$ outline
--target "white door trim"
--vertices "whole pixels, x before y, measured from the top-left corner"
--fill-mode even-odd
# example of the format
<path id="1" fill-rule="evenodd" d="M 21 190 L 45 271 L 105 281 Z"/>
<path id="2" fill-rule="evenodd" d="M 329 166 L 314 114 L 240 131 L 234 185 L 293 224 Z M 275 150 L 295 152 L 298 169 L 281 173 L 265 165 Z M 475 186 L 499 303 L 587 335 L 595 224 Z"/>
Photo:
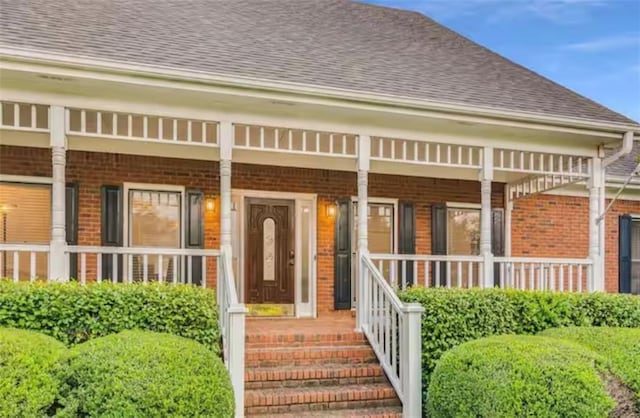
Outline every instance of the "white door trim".
<path id="1" fill-rule="evenodd" d="M 311 202 L 310 235 L 311 245 L 309 251 L 311 273 L 310 278 L 310 297 L 311 309 L 307 311 L 307 315 L 301 315 L 301 257 L 295 257 L 295 273 L 294 288 L 296 317 L 305 316 L 316 317 L 317 311 L 317 195 L 309 193 L 296 193 L 276 191 L 270 191 L 239 189 L 231 189 L 232 201 L 238 204 L 232 206 L 232 210 L 238 212 L 235 224 L 237 231 L 232 231 L 232 240 L 241 240 L 236 243 L 238 261 L 237 266 L 238 288 L 241 302 L 245 300 L 245 285 L 244 268 L 245 250 L 244 246 L 245 228 L 245 211 L 244 202 L 246 197 L 272 199 L 291 200 L 295 202 L 294 216 L 295 234 L 295 248 L 296 254 L 300 254 L 302 236 L 300 215 L 304 202 Z"/>

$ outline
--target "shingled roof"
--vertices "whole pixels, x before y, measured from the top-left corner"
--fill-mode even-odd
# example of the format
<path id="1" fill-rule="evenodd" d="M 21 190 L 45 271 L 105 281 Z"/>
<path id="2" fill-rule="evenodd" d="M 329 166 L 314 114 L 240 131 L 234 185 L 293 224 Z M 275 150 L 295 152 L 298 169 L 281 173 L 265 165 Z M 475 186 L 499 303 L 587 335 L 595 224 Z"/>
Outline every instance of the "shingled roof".
<path id="1" fill-rule="evenodd" d="M 638 164 L 638 159 L 640 156 L 640 142 L 635 141 L 633 147 L 632 152 L 629 154 L 620 158 L 607 167 L 607 175 L 615 176 L 620 177 L 627 177 L 633 173 Z M 611 151 L 612 154 L 615 151 Z"/>
<path id="2" fill-rule="evenodd" d="M 201 0 L 0 0 L 0 46 L 60 53 L 113 61 L 268 80 L 290 82 L 445 103 L 458 104 L 604 122 L 631 123 L 635 122 L 494 53 L 418 13 L 342 0 L 273 0 L 257 1 L 235 0 L 221 1 Z"/>

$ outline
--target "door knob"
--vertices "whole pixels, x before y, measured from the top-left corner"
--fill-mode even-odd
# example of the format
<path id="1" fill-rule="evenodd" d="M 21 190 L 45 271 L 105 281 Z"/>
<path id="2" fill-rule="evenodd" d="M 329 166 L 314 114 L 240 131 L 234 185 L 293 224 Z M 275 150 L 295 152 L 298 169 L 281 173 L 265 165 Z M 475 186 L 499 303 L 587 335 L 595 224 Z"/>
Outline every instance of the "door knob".
<path id="1" fill-rule="evenodd" d="M 289 265 L 294 265 L 295 263 L 295 254 L 294 250 L 290 250 L 289 253 Z"/>

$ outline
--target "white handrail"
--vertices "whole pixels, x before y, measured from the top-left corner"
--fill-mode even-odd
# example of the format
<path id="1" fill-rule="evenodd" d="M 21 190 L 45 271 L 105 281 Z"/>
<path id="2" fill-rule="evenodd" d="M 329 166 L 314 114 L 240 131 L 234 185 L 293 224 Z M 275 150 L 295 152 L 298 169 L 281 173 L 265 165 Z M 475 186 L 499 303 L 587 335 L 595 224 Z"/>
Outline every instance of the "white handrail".
<path id="1" fill-rule="evenodd" d="M 222 336 L 224 361 L 230 375 L 235 398 L 236 417 L 244 417 L 244 372 L 245 350 L 245 316 L 248 311 L 244 304 L 239 303 L 239 299 L 236 290 L 230 246 L 223 246 L 220 253 L 218 268 L 217 296 L 220 313 L 220 325 Z"/>
<path id="2" fill-rule="evenodd" d="M 410 285 L 421 285 L 425 287 L 453 287 L 464 288 L 479 287 L 483 285 L 483 270 L 484 258 L 480 256 L 448 255 L 386 254 L 370 254 L 370 258 L 379 271 L 390 285 L 404 290 Z"/>
<path id="3" fill-rule="evenodd" d="M 50 246 L 41 244 L 22 244 L 0 243 L 0 277 L 4 276 L 11 277 L 14 282 L 18 282 L 19 280 L 28 278 L 32 282 L 38 278 L 37 272 L 38 268 L 38 254 L 46 254 L 47 258 L 46 263 L 46 270 L 48 274 L 49 262 L 49 258 Z M 28 255 L 28 277 L 21 273 L 21 269 L 23 258 L 21 255 L 27 253 Z M 8 275 L 9 269 L 9 263 L 11 263 L 11 276 Z"/>
<path id="4" fill-rule="evenodd" d="M 425 309 L 418 304 L 404 304 L 399 298 L 367 255 L 363 253 L 361 260 L 359 295 L 357 302 L 359 326 L 367 338 L 389 380 L 403 404 L 403 416 L 421 416 L 422 409 L 421 356 L 421 316 Z"/>
<path id="5" fill-rule="evenodd" d="M 203 256 L 207 256 L 216 257 L 220 255 L 220 250 L 211 249 L 170 248 L 146 247 L 120 247 L 98 246 L 75 246 L 71 245 L 67 247 L 67 252 L 72 253 L 114 254 L 144 255 L 145 254 L 150 255 Z"/>
<path id="6" fill-rule="evenodd" d="M 579 292 L 588 291 L 593 288 L 593 261 L 589 259 L 561 258 L 500 257 L 499 257 L 494 257 L 497 277 L 501 288 L 514 288 L 524 290 L 545 290 Z"/>
<path id="7" fill-rule="evenodd" d="M 67 247 L 66 268 L 67 272 L 71 272 L 72 262 L 77 268 L 77 278 L 82 284 L 86 283 L 89 274 L 98 282 L 108 279 L 114 282 L 129 282 L 140 281 L 144 283 L 154 281 L 172 283 L 194 284 L 199 280 L 202 287 L 207 287 L 207 262 L 213 258 L 218 259 L 221 251 L 214 249 L 168 248 L 148 247 L 120 247 L 98 246 L 80 246 L 72 245 Z M 103 277 L 103 263 L 110 263 L 110 267 L 107 271 L 111 277 Z M 194 277 L 197 263 L 200 263 L 199 276 Z M 78 255 L 74 260 L 71 255 Z"/>

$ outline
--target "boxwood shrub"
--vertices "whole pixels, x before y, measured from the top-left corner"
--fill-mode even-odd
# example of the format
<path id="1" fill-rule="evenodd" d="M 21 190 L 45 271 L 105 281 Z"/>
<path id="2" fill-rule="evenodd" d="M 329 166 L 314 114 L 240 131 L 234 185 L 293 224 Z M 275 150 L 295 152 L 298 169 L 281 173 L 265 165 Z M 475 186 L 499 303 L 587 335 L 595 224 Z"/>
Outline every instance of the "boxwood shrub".
<path id="1" fill-rule="evenodd" d="M 599 418 L 608 416 L 615 404 L 608 396 L 598 371 L 604 361 L 597 354 L 578 344 L 559 339 L 536 336 L 514 336 L 505 335 L 485 338 L 465 343 L 445 353 L 434 370 L 428 392 L 428 413 L 431 418 L 452 417 L 564 417 Z"/>
<path id="2" fill-rule="evenodd" d="M 24 417 L 47 416 L 58 394 L 59 383 L 53 373 L 65 348 L 63 344 L 48 336 L 31 331 L 7 328 L 0 328 L 0 417 Z"/>
<path id="3" fill-rule="evenodd" d="M 545 331 L 540 335 L 573 341 L 585 346 L 601 354 L 606 361 L 610 371 L 626 385 L 635 392 L 637 406 L 640 413 L 640 329 L 599 327 L 570 327 L 550 329 Z"/>
<path id="4" fill-rule="evenodd" d="M 231 383 L 223 363 L 215 353 L 195 341 L 172 335 L 141 331 L 124 331 L 120 333 L 91 340 L 73 347 L 69 351 L 66 366 L 58 371 L 61 382 L 59 416 L 168 417 L 232 417 L 234 412 L 234 401 Z"/>
<path id="5" fill-rule="evenodd" d="M 107 283 L 82 285 L 75 283 L 16 283 L 0 280 L 0 326 L 35 330 L 50 335 L 68 345 L 76 344 L 98 337 L 134 328 L 178 335 L 195 340 L 218 352 L 219 346 L 219 332 L 214 292 L 210 290 L 185 285 L 143 284 L 115 284 Z"/>
<path id="6" fill-rule="evenodd" d="M 422 352 L 423 386 L 425 392 L 429 382 L 429 377 L 444 352 L 465 342 L 488 336 L 504 334 L 536 334 L 548 328 L 571 326 L 599 326 L 640 327 L 640 297 L 629 295 L 595 293 L 585 294 L 550 292 L 534 292 L 514 290 L 503 290 L 422 288 L 416 287 L 400 293 L 400 297 L 403 301 L 420 303 L 425 309 L 422 319 Z"/>

